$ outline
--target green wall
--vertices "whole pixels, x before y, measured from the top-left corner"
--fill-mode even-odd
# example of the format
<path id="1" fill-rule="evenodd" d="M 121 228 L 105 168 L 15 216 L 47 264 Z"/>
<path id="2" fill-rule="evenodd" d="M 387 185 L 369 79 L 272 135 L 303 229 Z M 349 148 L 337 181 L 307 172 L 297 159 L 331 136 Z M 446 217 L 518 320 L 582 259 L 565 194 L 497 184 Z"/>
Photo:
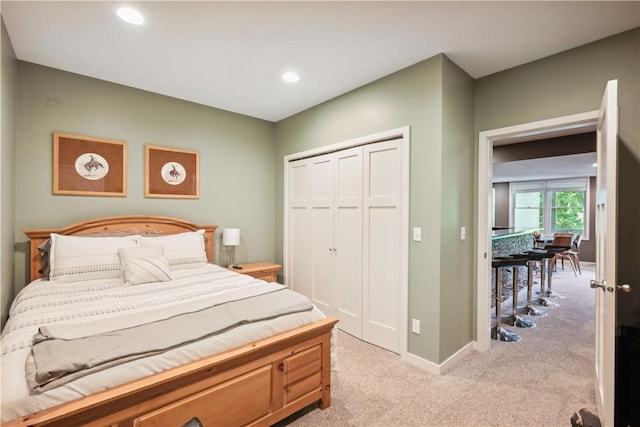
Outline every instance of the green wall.
<path id="1" fill-rule="evenodd" d="M 201 224 L 216 224 L 222 227 L 240 227 L 241 241 L 236 258 L 240 262 L 274 259 L 274 176 L 275 154 L 273 132 L 273 123 L 41 66 L 19 61 L 16 161 L 15 239 L 19 244 L 16 256 L 16 280 L 19 286 L 26 284 L 26 238 L 21 230 L 27 228 L 53 227 L 102 216 L 134 214 L 147 214 L 179 217 Z M 52 135 L 54 131 L 122 140 L 128 143 L 128 197 L 52 196 Z M 144 197 L 144 144 L 199 150 L 200 157 L 200 198 L 196 200 L 148 199 Z M 221 251 L 217 240 L 218 261 L 223 263 L 228 261 Z"/>
<path id="2" fill-rule="evenodd" d="M 0 164 L 0 284 L 0 327 L 3 327 L 8 315 L 8 310 L 14 294 L 14 223 L 15 219 L 14 206 L 14 158 L 16 134 L 15 124 L 16 120 L 16 111 L 17 93 L 16 89 L 17 75 L 17 60 L 6 30 L 4 21 L 0 19 L 1 33 L 1 69 L 0 73 L 1 79 L 1 119 Z"/>
<path id="3" fill-rule="evenodd" d="M 411 126 L 410 227 L 423 227 L 423 241 L 409 243 L 409 317 L 422 321 L 422 334 L 408 334 L 409 352 L 437 364 L 474 339 L 475 323 L 474 283 L 477 147 L 477 132 L 597 109 L 607 79 L 619 79 L 620 128 L 619 183 L 619 278 L 632 284 L 640 274 L 637 256 L 640 251 L 636 204 L 640 194 L 640 35 L 640 28 L 625 33 L 474 81 L 444 55 L 433 57 L 275 124 L 167 97 L 15 60 L 3 29 L 2 98 L 2 233 L 2 303 L 4 308 L 15 286 L 20 289 L 26 282 L 26 239 L 21 229 L 59 226 L 97 216 L 128 214 L 153 214 L 183 217 L 198 222 L 240 227 L 243 232 L 238 261 L 265 259 L 282 263 L 284 156 L 404 126 Z M 51 132 L 58 131 L 125 140 L 128 144 L 128 198 L 57 196 L 51 195 Z M 200 150 L 201 194 L 200 200 L 145 199 L 143 193 L 143 144 L 153 144 Z M 632 308 L 640 305 L 631 298 L 618 303 L 627 324 L 639 324 Z M 11 268 L 14 238 L 17 243 L 14 280 Z M 459 240 L 460 226 L 467 227 L 467 241 Z M 16 184 L 7 190 L 7 180 Z"/>
<path id="4" fill-rule="evenodd" d="M 443 55 L 438 55 L 277 123 L 276 128 L 277 160 L 287 155 L 408 125 L 411 129 L 410 200 L 410 227 L 423 227 L 423 242 L 410 242 L 409 255 L 409 319 L 420 319 L 422 326 L 420 335 L 409 333 L 409 353 L 438 363 L 471 340 L 471 330 L 468 318 L 471 314 L 472 286 L 471 266 L 472 240 L 458 241 L 459 226 L 466 225 L 471 236 L 473 185 L 471 173 L 473 166 L 473 139 L 472 80 Z M 276 169 L 277 219 L 283 219 L 284 164 Z M 282 256 L 283 224 L 280 220 L 277 226 L 276 254 Z M 453 301 L 448 298 L 450 293 L 458 294 Z M 448 329 L 446 336 L 442 333 L 443 327 Z"/>
<path id="5" fill-rule="evenodd" d="M 441 250 L 440 341 L 439 362 L 443 361 L 474 339 L 474 332 L 472 328 L 475 318 L 473 291 L 473 267 L 474 241 L 473 237 L 475 232 L 473 196 L 475 185 L 475 177 L 473 173 L 474 156 L 473 133 L 473 89 L 474 81 L 469 75 L 445 57 L 443 77 L 443 120 L 441 188 L 441 231 L 440 246 Z M 466 240 L 460 240 L 461 227 L 466 227 Z"/>
<path id="6" fill-rule="evenodd" d="M 618 213 L 618 282 L 639 286 L 640 266 L 638 255 L 640 251 L 640 239 L 637 204 L 640 198 L 640 113 L 640 27 L 560 54 L 477 80 L 475 87 L 475 135 L 482 131 L 594 110 L 598 110 L 607 80 L 618 79 L 619 128 Z M 621 295 L 618 299 L 618 311 L 621 324 L 640 326 L 640 292 Z"/>

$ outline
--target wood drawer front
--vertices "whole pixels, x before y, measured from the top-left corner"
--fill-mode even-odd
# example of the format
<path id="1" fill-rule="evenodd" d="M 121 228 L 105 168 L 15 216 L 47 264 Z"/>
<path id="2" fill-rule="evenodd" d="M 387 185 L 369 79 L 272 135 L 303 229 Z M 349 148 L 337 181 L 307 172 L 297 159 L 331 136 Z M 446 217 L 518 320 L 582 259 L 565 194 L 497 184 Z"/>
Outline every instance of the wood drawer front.
<path id="1" fill-rule="evenodd" d="M 276 272 L 264 271 L 259 271 L 257 272 L 253 272 L 248 274 L 257 279 L 262 280 L 269 282 L 275 282 L 277 278 Z"/>
<path id="2" fill-rule="evenodd" d="M 304 395 L 321 388 L 322 380 L 321 355 L 321 346 L 317 345 L 306 350 L 286 358 L 284 362 L 285 382 L 285 405 Z"/>
<path id="3" fill-rule="evenodd" d="M 134 427 L 152 427 L 181 426 L 196 416 L 203 426 L 237 426 L 246 425 L 271 413 L 271 397 L 272 365 L 270 364 L 228 381 L 224 383 L 134 419 Z"/>

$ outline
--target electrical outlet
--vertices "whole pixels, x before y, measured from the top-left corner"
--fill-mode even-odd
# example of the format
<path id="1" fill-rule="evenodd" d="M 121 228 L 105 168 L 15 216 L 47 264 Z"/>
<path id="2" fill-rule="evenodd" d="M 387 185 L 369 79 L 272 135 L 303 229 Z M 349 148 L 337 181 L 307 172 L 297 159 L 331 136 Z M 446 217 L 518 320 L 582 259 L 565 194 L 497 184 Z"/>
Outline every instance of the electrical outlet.
<path id="1" fill-rule="evenodd" d="M 460 240 L 463 240 L 463 242 L 466 238 L 466 227 L 462 226 L 460 229 Z"/>
<path id="2" fill-rule="evenodd" d="M 416 319 L 412 319 L 412 332 L 416 334 L 420 334 L 420 320 Z"/>
<path id="3" fill-rule="evenodd" d="M 413 230 L 413 241 L 420 242 L 421 240 L 421 227 L 414 227 Z"/>

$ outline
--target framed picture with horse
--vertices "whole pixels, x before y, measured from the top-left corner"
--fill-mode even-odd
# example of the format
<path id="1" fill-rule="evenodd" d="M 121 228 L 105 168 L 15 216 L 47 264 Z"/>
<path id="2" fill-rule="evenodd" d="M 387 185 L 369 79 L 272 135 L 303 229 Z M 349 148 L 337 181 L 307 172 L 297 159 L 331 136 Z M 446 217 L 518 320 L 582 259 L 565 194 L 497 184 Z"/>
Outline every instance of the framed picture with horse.
<path id="1" fill-rule="evenodd" d="M 53 137 L 53 195 L 101 196 L 126 197 L 127 193 L 127 181 L 126 177 L 127 165 L 127 144 L 123 141 L 54 132 Z"/>
<path id="2" fill-rule="evenodd" d="M 150 145 L 145 145 L 145 198 L 178 198 L 195 199 L 199 198 L 199 151 L 189 150 Z"/>

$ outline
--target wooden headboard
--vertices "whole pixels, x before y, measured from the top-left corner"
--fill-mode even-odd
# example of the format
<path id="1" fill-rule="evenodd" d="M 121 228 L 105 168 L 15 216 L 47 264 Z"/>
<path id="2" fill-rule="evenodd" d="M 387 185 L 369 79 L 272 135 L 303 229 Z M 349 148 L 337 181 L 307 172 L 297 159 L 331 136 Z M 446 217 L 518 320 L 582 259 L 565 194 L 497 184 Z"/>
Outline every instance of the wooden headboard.
<path id="1" fill-rule="evenodd" d="M 118 216 L 98 218 L 76 223 L 62 228 L 54 229 L 27 229 L 22 231 L 30 238 L 30 280 L 34 280 L 42 276 L 42 265 L 38 247 L 50 237 L 51 233 L 55 233 L 63 235 L 90 235 L 110 233 L 150 235 L 160 235 L 175 234 L 187 231 L 193 231 L 201 229 L 205 230 L 205 248 L 208 260 L 211 264 L 215 261 L 214 242 L 214 235 L 217 225 L 197 225 L 187 221 L 170 217 L 141 215 L 132 215 L 128 216 Z"/>

